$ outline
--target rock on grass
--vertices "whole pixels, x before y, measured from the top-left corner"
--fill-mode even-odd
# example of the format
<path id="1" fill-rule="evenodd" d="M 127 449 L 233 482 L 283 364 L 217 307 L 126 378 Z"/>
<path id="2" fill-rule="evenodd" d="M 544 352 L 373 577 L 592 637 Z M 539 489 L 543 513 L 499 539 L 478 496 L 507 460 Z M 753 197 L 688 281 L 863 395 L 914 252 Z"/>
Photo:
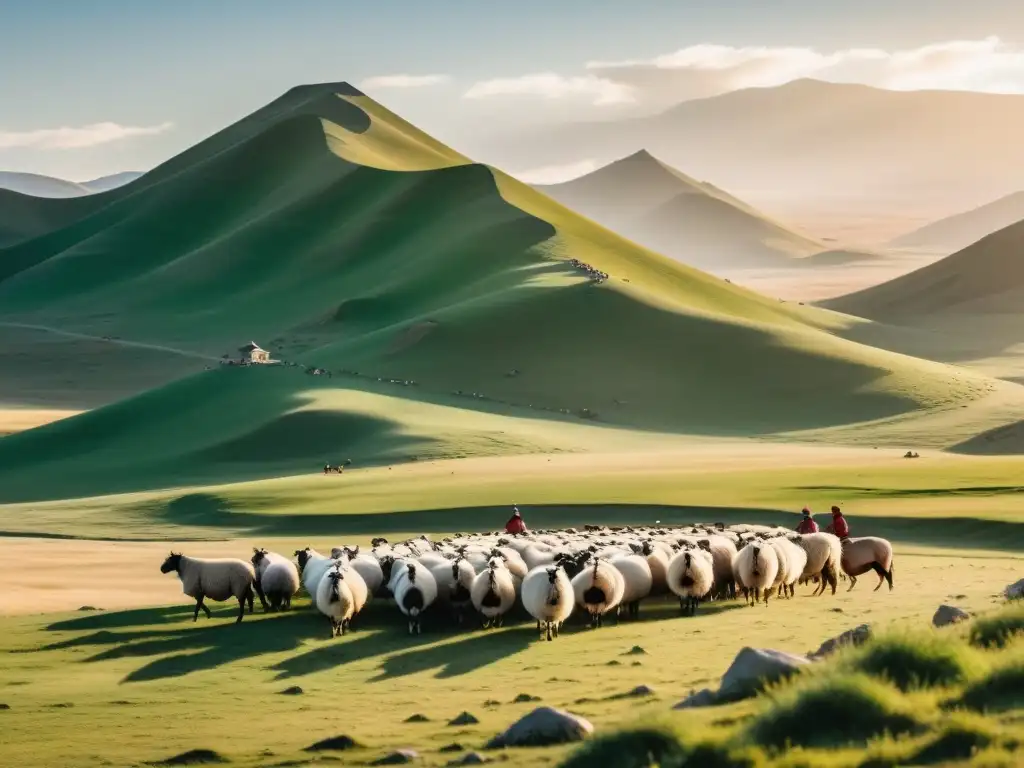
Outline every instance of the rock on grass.
<path id="1" fill-rule="evenodd" d="M 628 651 L 623 655 L 644 655 L 647 653 L 640 645 L 635 645 Z"/>
<path id="2" fill-rule="evenodd" d="M 711 706 L 717 704 L 717 697 L 714 691 L 709 688 L 705 688 L 700 691 L 694 691 L 686 698 L 674 705 L 673 709 L 684 709 Z"/>
<path id="3" fill-rule="evenodd" d="M 303 689 L 299 686 L 292 686 L 282 690 L 278 694 L 285 695 L 301 695 L 304 693 Z"/>
<path id="4" fill-rule="evenodd" d="M 178 766 L 220 764 L 228 763 L 229 761 L 217 752 L 213 750 L 199 748 L 185 752 L 162 761 L 150 762 L 149 765 L 160 766 Z"/>
<path id="5" fill-rule="evenodd" d="M 742 699 L 753 695 L 767 684 L 788 677 L 810 663 L 808 658 L 774 650 L 745 647 L 739 652 L 722 678 L 718 696 L 720 700 L 726 701 Z"/>
<path id="6" fill-rule="evenodd" d="M 592 734 L 594 730 L 593 725 L 587 720 L 577 715 L 550 707 L 539 707 L 518 720 L 502 733 L 497 735 L 488 742 L 486 748 L 490 749 L 506 747 L 545 746 L 580 741 Z"/>
<path id="7" fill-rule="evenodd" d="M 810 657 L 816 660 L 820 659 L 833 653 L 842 647 L 847 645 L 856 647 L 867 641 L 872 635 L 872 631 L 870 625 L 866 624 L 862 624 L 822 643 L 818 650 L 810 654 Z"/>
<path id="8" fill-rule="evenodd" d="M 0 711 L 9 710 L 10 710 L 10 705 L 5 703 L 0 703 Z"/>
<path id="9" fill-rule="evenodd" d="M 406 718 L 405 723 L 424 723 L 429 722 L 429 718 L 423 714 L 417 713 Z"/>
<path id="10" fill-rule="evenodd" d="M 966 621 L 970 619 L 970 614 L 963 610 L 955 606 L 944 604 L 939 606 L 932 618 L 932 624 L 936 627 L 942 627 Z"/>
<path id="11" fill-rule="evenodd" d="M 461 726 L 478 724 L 479 720 L 475 716 L 468 712 L 464 711 L 447 723 L 450 726 Z"/>
<path id="12" fill-rule="evenodd" d="M 536 702 L 541 701 L 540 697 L 535 696 L 525 693 L 519 693 L 512 702 L 513 704 L 526 703 Z"/>
<path id="13" fill-rule="evenodd" d="M 461 758 L 454 759 L 446 764 L 449 766 L 478 765 L 488 763 L 493 761 L 491 759 L 476 752 L 469 752 Z"/>
<path id="14" fill-rule="evenodd" d="M 375 766 L 380 765 L 391 765 L 404 764 L 412 762 L 418 758 L 418 753 L 411 749 L 401 749 L 393 752 L 372 762 L 371 765 Z"/>
<path id="15" fill-rule="evenodd" d="M 362 746 L 351 737 L 346 735 L 341 735 L 324 739 L 304 748 L 305 752 L 334 751 L 343 751 L 357 748 Z"/>

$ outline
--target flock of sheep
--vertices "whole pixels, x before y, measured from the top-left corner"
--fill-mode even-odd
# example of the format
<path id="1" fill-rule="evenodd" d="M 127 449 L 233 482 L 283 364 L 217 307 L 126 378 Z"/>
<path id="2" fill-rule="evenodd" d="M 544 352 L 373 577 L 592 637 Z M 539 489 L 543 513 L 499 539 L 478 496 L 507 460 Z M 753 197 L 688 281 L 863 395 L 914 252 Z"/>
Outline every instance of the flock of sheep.
<path id="1" fill-rule="evenodd" d="M 240 623 L 247 603 L 251 614 L 256 592 L 265 610 L 288 609 L 301 584 L 316 609 L 330 619 L 332 636 L 343 634 L 372 597 L 391 600 L 408 621 L 409 633 L 421 633 L 424 613 L 432 608 L 444 610 L 460 625 L 475 613 L 486 626 L 499 626 L 517 603 L 534 619 L 550 641 L 577 606 L 588 615 L 592 626 L 600 627 L 607 615 L 637 617 L 642 599 L 674 594 L 684 615 L 693 615 L 702 601 L 734 599 L 740 591 L 752 606 L 773 596 L 794 597 L 797 583 L 819 582 L 814 594 L 822 594 L 829 585 L 834 595 L 841 573 L 849 577 L 852 590 L 858 576 L 873 570 L 892 589 L 892 546 L 887 540 L 874 537 L 841 540 L 829 533 L 797 534 L 787 529 L 753 525 L 726 525 L 678 527 L 593 527 L 512 534 L 461 534 L 435 542 L 424 536 L 392 545 L 382 538 L 374 539 L 370 552 L 343 545 L 324 555 L 308 547 L 295 553 L 295 560 L 259 548 L 249 562 L 233 559 L 200 559 L 172 553 L 161 567 L 162 573 L 177 572 L 184 592 L 196 600 L 194 621 L 201 609 L 211 615 L 203 600 L 238 599 Z"/>

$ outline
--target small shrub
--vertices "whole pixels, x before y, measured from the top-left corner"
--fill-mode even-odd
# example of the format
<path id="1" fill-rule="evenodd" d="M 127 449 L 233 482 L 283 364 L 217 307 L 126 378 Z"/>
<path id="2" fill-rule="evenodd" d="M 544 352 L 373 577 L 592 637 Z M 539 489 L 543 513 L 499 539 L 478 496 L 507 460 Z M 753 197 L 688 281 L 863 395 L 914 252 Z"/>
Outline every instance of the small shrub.
<path id="1" fill-rule="evenodd" d="M 979 717 L 958 713 L 945 724 L 934 739 L 929 741 L 913 755 L 911 762 L 915 765 L 928 765 L 950 761 L 968 759 L 978 751 L 986 748 L 996 740 L 998 735 L 992 724 Z"/>
<path id="2" fill-rule="evenodd" d="M 1013 638 L 1024 635 L 1024 604 L 1007 608 L 993 615 L 977 619 L 971 628 L 970 637 L 971 644 L 983 648 L 1005 648 Z"/>
<path id="3" fill-rule="evenodd" d="M 886 679 L 905 692 L 913 689 L 952 685 L 964 682 L 978 667 L 977 659 L 970 647 L 932 633 L 908 633 L 883 636 L 872 640 L 846 658 L 844 666 L 851 670 Z"/>
<path id="4" fill-rule="evenodd" d="M 669 728 L 653 727 L 622 731 L 594 739 L 575 752 L 559 768 L 590 768 L 594 766 L 614 766 L 618 768 L 710 768 L 761 768 L 764 764 L 762 756 L 754 750 L 731 748 L 727 745 L 706 740 L 692 743 L 676 734 Z"/>
<path id="5" fill-rule="evenodd" d="M 874 737 L 887 733 L 893 736 L 914 733 L 921 726 L 898 690 L 883 682 L 861 674 L 808 677 L 800 683 L 784 687 L 768 694 L 766 709 L 751 722 L 747 732 L 753 743 L 772 748 L 781 748 L 791 745 L 810 747 L 832 747 L 865 742 Z"/>
<path id="6" fill-rule="evenodd" d="M 1009 662 L 994 669 L 985 676 L 968 686 L 956 703 L 976 711 L 988 711 L 999 712 L 1018 707 L 1024 706 L 1024 654 L 1013 657 Z"/>

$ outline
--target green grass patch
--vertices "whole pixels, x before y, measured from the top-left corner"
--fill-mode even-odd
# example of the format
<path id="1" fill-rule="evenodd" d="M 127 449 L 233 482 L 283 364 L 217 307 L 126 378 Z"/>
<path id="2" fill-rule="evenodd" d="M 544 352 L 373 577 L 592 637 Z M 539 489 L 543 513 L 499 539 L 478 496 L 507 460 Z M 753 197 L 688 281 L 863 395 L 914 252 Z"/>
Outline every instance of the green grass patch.
<path id="1" fill-rule="evenodd" d="M 809 677 L 793 685 L 785 685 L 767 692 L 765 710 L 755 718 L 747 729 L 747 736 L 755 744 L 775 749 L 792 746 L 815 747 L 836 747 L 866 742 L 883 734 L 901 735 L 915 733 L 922 726 L 910 704 L 897 689 L 886 683 L 863 674 L 838 674 Z"/>
<path id="2" fill-rule="evenodd" d="M 892 633 L 872 640 L 861 648 L 850 653 L 841 663 L 844 668 L 887 680 L 904 692 L 916 689 L 951 686 L 965 682 L 979 669 L 979 662 L 973 650 L 966 645 L 929 631 Z"/>
<path id="3" fill-rule="evenodd" d="M 959 699 L 955 702 L 972 710 L 984 712 L 999 712 L 1024 707 L 1024 653 L 1015 653 L 1007 660 L 992 669 L 988 674 L 969 685 Z"/>
<path id="4" fill-rule="evenodd" d="M 929 740 L 912 755 L 911 762 L 916 765 L 932 765 L 954 760 L 965 760 L 994 744 L 999 737 L 999 730 L 993 722 L 980 716 L 967 713 L 955 713 L 938 731 L 935 737 Z"/>
<path id="5" fill-rule="evenodd" d="M 1024 604 L 1008 607 L 993 615 L 979 618 L 973 623 L 970 634 L 970 641 L 972 645 L 984 648 L 1005 648 L 1013 638 L 1024 635 Z"/>
<path id="6" fill-rule="evenodd" d="M 588 768 L 592 766 L 615 766 L 619 768 L 681 768 L 699 765 L 703 768 L 758 768 L 767 764 L 760 751 L 730 746 L 720 739 L 716 740 L 712 738 L 694 739 L 668 726 L 623 730 L 591 741 L 579 749 L 561 764 L 561 768 Z"/>

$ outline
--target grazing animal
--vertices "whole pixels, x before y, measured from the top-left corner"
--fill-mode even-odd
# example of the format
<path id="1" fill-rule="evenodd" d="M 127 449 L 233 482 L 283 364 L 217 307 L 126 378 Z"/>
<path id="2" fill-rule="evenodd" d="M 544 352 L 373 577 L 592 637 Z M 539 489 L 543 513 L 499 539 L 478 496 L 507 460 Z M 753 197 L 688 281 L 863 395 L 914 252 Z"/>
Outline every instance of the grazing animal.
<path id="1" fill-rule="evenodd" d="M 262 549 L 255 549 L 251 559 L 256 575 L 254 586 L 265 610 L 269 609 L 275 611 L 290 608 L 290 600 L 298 591 L 300 583 L 299 574 L 295 564 L 284 556 Z"/>
<path id="2" fill-rule="evenodd" d="M 817 576 L 820 582 L 818 587 L 813 594 L 818 595 L 823 594 L 827 586 L 831 587 L 833 596 L 837 587 L 841 561 L 842 551 L 840 540 L 834 535 L 823 532 L 808 534 L 789 534 L 789 539 L 805 550 L 807 557 L 807 561 L 801 578 L 807 580 Z"/>
<path id="3" fill-rule="evenodd" d="M 601 627 L 604 615 L 616 610 L 620 604 L 625 591 L 625 582 L 619 570 L 606 561 L 594 559 L 593 566 L 587 565 L 571 580 L 576 603 L 590 614 L 592 627 Z"/>
<path id="4" fill-rule="evenodd" d="M 638 618 L 640 601 L 650 595 L 653 584 L 653 575 L 646 559 L 640 555 L 620 553 L 610 558 L 609 562 L 619 571 L 624 581 L 624 590 L 620 605 L 624 605 L 627 609 L 628 618 Z"/>
<path id="5" fill-rule="evenodd" d="M 313 604 L 314 608 L 319 608 L 316 598 L 318 586 L 321 580 L 334 565 L 337 561 L 321 554 L 309 547 L 294 552 L 296 558 L 303 585 Z"/>
<path id="6" fill-rule="evenodd" d="M 695 615 L 699 602 L 712 592 L 714 585 L 714 567 L 712 554 L 702 549 L 684 549 L 674 555 L 669 562 L 667 578 L 668 587 L 679 599 L 680 609 L 683 615 Z"/>
<path id="7" fill-rule="evenodd" d="M 180 553 L 172 552 L 161 565 L 161 573 L 176 572 L 182 584 L 182 592 L 196 600 L 194 622 L 197 618 L 201 608 L 209 619 L 212 614 L 204 602 L 206 598 L 219 602 L 227 600 L 232 597 L 238 600 L 239 612 L 235 623 L 240 623 L 244 617 L 246 603 L 252 614 L 254 603 L 255 570 L 250 563 L 240 559 L 205 559 L 188 557 Z"/>
<path id="8" fill-rule="evenodd" d="M 744 591 L 749 603 L 753 605 L 759 602 L 763 594 L 766 606 L 779 568 L 778 558 L 775 549 L 762 541 L 756 540 L 747 544 L 738 551 L 733 563 L 733 570 L 744 587 Z"/>
<path id="9" fill-rule="evenodd" d="M 516 597 L 516 589 L 512 575 L 500 557 L 492 557 L 488 564 L 488 568 L 475 576 L 470 591 L 472 604 L 483 617 L 483 628 L 502 625 L 504 615 L 513 607 Z"/>
<path id="10" fill-rule="evenodd" d="M 842 542 L 841 568 L 850 578 L 851 585 L 847 591 L 852 590 L 857 582 L 857 577 L 872 570 L 879 575 L 879 581 L 874 591 L 878 591 L 884 582 L 888 582 L 889 590 L 893 590 L 893 548 L 888 540 L 877 537 L 848 538 Z"/>
<path id="11" fill-rule="evenodd" d="M 562 623 L 570 616 L 575 605 L 575 599 L 571 582 L 563 569 L 558 566 L 539 566 L 528 573 L 522 582 L 522 602 L 527 611 L 538 623 L 538 629 L 545 632 L 548 642 L 558 635 Z"/>
<path id="12" fill-rule="evenodd" d="M 346 575 L 341 567 L 337 566 L 329 570 L 320 581 L 317 588 L 316 603 L 319 610 L 330 619 L 332 631 L 331 637 L 345 634 L 348 629 L 354 614 L 355 602 L 347 581 Z"/>
<path id="13" fill-rule="evenodd" d="M 379 594 L 384 584 L 384 577 L 381 565 L 377 558 L 370 554 L 360 554 L 360 546 L 352 548 L 346 547 L 332 549 L 331 557 L 348 563 L 362 577 L 371 596 Z"/>
<path id="14" fill-rule="evenodd" d="M 472 606 L 471 591 L 476 574 L 471 564 L 463 556 L 458 556 L 454 559 L 430 569 L 438 587 L 438 602 L 449 606 L 457 622 L 461 627 L 468 611 Z"/>
<path id="15" fill-rule="evenodd" d="M 429 570 L 413 561 L 408 562 L 396 561 L 396 566 L 400 565 L 400 569 L 392 575 L 393 592 L 395 601 L 401 612 L 409 618 L 409 634 L 422 634 L 422 615 L 437 599 L 437 584 Z"/>

